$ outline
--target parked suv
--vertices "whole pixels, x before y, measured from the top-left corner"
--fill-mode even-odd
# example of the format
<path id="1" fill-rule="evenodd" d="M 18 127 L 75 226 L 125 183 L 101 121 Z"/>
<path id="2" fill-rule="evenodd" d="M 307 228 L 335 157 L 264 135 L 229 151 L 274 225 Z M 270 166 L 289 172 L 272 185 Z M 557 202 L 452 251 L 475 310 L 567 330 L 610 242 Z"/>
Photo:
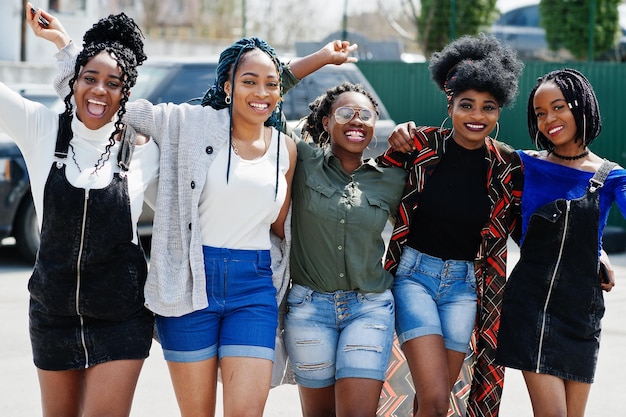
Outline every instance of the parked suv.
<path id="1" fill-rule="evenodd" d="M 528 4 L 510 9 L 501 14 L 491 28 L 491 33 L 502 42 L 509 45 L 517 50 L 519 58 L 523 60 L 562 61 L 573 60 L 573 56 L 567 50 L 554 51 L 549 49 L 546 39 L 545 30 L 540 24 L 539 4 Z M 611 61 L 626 61 L 626 27 L 626 5 L 620 5 L 618 9 L 620 14 L 620 22 L 622 35 L 615 47 L 599 56 L 597 59 Z"/>
<path id="2" fill-rule="evenodd" d="M 20 253 L 29 261 L 34 261 L 39 245 L 39 231 L 30 189 L 29 178 L 25 162 L 19 149 L 13 140 L 7 135 L 0 131 L 0 240 L 12 236 Z M 50 85 L 27 84 L 9 86 L 26 98 L 40 102 L 51 108 L 58 110 L 62 107 L 62 103 Z"/>

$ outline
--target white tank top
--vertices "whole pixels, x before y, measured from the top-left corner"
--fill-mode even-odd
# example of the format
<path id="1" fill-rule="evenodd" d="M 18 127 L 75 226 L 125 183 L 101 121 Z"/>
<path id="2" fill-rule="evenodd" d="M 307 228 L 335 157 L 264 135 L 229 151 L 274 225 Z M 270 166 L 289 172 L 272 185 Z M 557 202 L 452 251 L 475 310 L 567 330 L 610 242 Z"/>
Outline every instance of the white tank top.
<path id="1" fill-rule="evenodd" d="M 207 180 L 200 199 L 199 210 L 203 245 L 231 249 L 261 250 L 270 249 L 270 226 L 277 218 L 286 196 L 286 180 L 285 175 L 289 168 L 289 156 L 285 141 L 289 139 L 285 134 L 280 133 L 280 165 L 278 175 L 278 193 L 276 193 L 276 164 L 278 140 L 278 131 L 272 128 L 271 144 L 264 155 L 254 160 L 244 160 L 231 151 L 230 173 L 228 183 L 226 181 L 229 147 L 225 147 L 219 152 L 207 173 Z"/>

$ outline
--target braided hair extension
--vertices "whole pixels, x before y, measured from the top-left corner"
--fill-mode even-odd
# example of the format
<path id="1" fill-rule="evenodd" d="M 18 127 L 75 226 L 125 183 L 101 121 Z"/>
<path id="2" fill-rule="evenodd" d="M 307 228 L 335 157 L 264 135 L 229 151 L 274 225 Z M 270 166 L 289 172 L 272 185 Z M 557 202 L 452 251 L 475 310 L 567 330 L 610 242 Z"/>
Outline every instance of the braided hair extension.
<path id="1" fill-rule="evenodd" d="M 216 71 L 216 76 L 214 84 L 207 90 L 202 99 L 201 106 L 210 106 L 217 110 L 228 108 L 231 113 L 229 135 L 229 151 L 226 177 L 227 183 L 229 178 L 232 150 L 232 112 L 233 100 L 226 102 L 227 95 L 224 89 L 225 82 L 230 81 L 232 87 L 231 94 L 234 98 L 235 90 L 235 76 L 240 64 L 245 61 L 247 53 L 256 49 L 261 51 L 268 55 L 276 67 L 279 78 L 279 84 L 282 77 L 282 65 L 277 56 L 276 52 L 268 43 L 261 39 L 254 37 L 240 39 L 221 53 Z M 280 143 L 282 123 L 282 100 L 279 100 L 277 108 L 264 123 L 265 126 L 270 126 L 276 128 L 279 134 L 278 140 L 276 168 L 275 197 L 277 197 L 278 187 L 280 152 Z"/>
<path id="2" fill-rule="evenodd" d="M 332 107 L 336 99 L 344 93 L 351 92 L 361 93 L 369 99 L 378 117 L 380 115 L 378 103 L 371 93 L 365 90 L 361 84 L 354 84 L 347 82 L 341 84 L 329 89 L 323 94 L 315 99 L 309 106 L 310 111 L 309 115 L 305 117 L 302 133 L 303 138 L 310 139 L 320 147 L 325 147 L 330 145 L 330 137 L 327 133 L 324 138 L 325 129 L 322 121 L 325 116 L 330 117 L 332 112 Z"/>
<path id="3" fill-rule="evenodd" d="M 77 57 L 73 77 L 69 80 L 70 92 L 64 99 L 65 109 L 62 126 L 58 127 L 63 130 L 64 137 L 72 137 L 71 125 L 72 109 L 71 99 L 74 93 L 73 85 L 77 81 L 82 67 L 91 59 L 103 51 L 107 52 L 117 63 L 122 73 L 122 93 L 114 131 L 109 138 L 109 142 L 95 165 L 94 172 L 101 168 L 110 156 L 110 149 L 115 143 L 114 137 L 122 130 L 122 118 L 126 111 L 125 105 L 128 100 L 130 90 L 135 84 L 138 76 L 137 69 L 147 58 L 144 52 L 143 35 L 140 29 L 133 19 L 121 13 L 116 15 L 110 15 L 94 24 L 85 34 L 83 38 L 83 48 Z"/>
<path id="4" fill-rule="evenodd" d="M 432 54 L 429 65 L 432 79 L 446 95 L 448 100 L 448 105 L 452 104 L 453 97 L 459 93 L 469 90 L 474 90 L 491 94 L 501 106 L 507 106 L 513 103 L 518 92 L 518 80 L 523 68 L 523 63 L 518 59 L 515 51 L 508 46 L 502 45 L 494 36 L 481 34 L 477 36 L 463 36 L 447 45 L 443 50 Z"/>
<path id="5" fill-rule="evenodd" d="M 555 146 L 539 130 L 534 107 L 534 99 L 537 89 L 542 85 L 548 82 L 554 82 L 561 91 L 574 117 L 577 129 L 577 136 L 574 141 L 582 140 L 584 146 L 590 145 L 601 132 L 602 125 L 598 102 L 594 90 L 587 78 L 579 71 L 569 68 L 552 71 L 537 79 L 537 83 L 529 95 L 527 110 L 527 120 L 529 133 L 539 148 L 551 151 Z"/>

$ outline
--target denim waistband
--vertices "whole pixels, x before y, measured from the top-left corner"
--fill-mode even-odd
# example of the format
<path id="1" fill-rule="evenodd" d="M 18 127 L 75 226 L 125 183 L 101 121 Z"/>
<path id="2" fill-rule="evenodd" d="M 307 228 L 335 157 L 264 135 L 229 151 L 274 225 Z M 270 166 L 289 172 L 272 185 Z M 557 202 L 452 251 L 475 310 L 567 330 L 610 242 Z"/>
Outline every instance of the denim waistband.
<path id="1" fill-rule="evenodd" d="M 402 259 L 415 267 L 419 267 L 426 268 L 432 271 L 440 270 L 440 274 L 449 277 L 454 277 L 463 278 L 467 276 L 468 272 L 474 272 L 474 265 L 473 261 L 459 260 L 443 260 L 440 258 L 426 254 L 408 246 L 405 246 L 403 252 Z"/>
<path id="2" fill-rule="evenodd" d="M 206 258 L 222 258 L 230 260 L 241 260 L 264 261 L 270 261 L 270 250 L 255 250 L 235 249 L 212 247 L 203 245 L 203 253 Z"/>

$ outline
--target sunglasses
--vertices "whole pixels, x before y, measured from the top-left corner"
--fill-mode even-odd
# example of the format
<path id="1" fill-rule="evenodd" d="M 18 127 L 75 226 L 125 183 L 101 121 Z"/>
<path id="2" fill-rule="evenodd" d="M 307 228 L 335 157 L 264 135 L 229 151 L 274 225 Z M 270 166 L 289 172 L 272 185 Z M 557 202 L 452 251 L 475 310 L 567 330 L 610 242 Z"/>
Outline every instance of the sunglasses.
<path id="1" fill-rule="evenodd" d="M 340 124 L 346 124 L 352 120 L 356 115 L 366 126 L 373 126 L 376 121 L 376 114 L 370 110 L 365 108 L 340 107 L 335 110 L 334 114 L 336 122 Z"/>

